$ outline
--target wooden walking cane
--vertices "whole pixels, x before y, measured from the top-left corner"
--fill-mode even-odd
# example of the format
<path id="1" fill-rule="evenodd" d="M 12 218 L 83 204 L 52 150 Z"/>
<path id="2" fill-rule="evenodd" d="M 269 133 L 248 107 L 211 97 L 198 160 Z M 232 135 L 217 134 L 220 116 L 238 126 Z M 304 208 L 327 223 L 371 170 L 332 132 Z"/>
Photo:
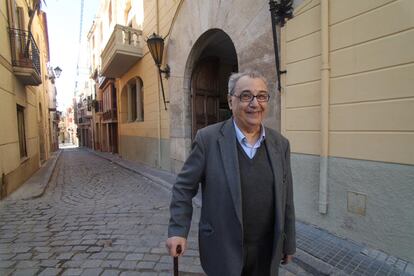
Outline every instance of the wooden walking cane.
<path id="1" fill-rule="evenodd" d="M 174 276 L 178 276 L 179 275 L 178 266 L 178 256 L 173 258 L 174 260 Z M 181 245 L 178 245 L 176 249 L 176 252 L 179 254 L 181 254 L 182 250 Z"/>

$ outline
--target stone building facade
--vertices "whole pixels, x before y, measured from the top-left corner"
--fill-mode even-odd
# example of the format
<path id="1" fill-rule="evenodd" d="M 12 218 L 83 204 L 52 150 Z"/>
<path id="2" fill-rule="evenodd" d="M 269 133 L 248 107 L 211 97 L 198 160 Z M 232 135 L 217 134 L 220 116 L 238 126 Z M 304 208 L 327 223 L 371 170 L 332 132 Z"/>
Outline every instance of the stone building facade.
<path id="1" fill-rule="evenodd" d="M 0 124 L 2 128 L 0 135 L 0 155 L 1 195 L 6 196 L 21 186 L 39 167 L 42 163 L 48 159 L 52 150 L 51 143 L 51 136 L 50 117 L 54 111 L 50 107 L 50 94 L 55 92 L 48 69 L 49 55 L 48 35 L 46 14 L 40 10 L 34 13 L 33 21 L 29 30 L 30 21 L 28 9 L 33 7 L 34 1 L 7 0 L 0 3 L 0 105 Z"/>

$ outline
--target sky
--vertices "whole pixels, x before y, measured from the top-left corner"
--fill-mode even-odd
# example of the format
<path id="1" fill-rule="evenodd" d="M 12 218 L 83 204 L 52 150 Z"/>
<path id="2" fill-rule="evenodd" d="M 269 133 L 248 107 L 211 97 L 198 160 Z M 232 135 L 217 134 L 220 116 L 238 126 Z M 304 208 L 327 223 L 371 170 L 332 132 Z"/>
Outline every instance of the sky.
<path id="1" fill-rule="evenodd" d="M 91 27 L 99 6 L 99 0 L 84 0 L 83 19 L 81 39 L 81 44 L 79 43 L 81 4 L 81 0 L 46 0 L 46 4 L 41 8 L 47 13 L 50 56 L 50 64 L 54 69 L 57 65 L 63 70 L 60 78 L 56 79 L 57 97 L 58 110 L 64 111 L 67 107 L 71 105 L 75 88 L 75 83 L 77 79 L 77 64 L 79 52 L 81 48 L 80 44 L 86 45 L 88 32 Z M 89 71 L 86 67 L 85 58 L 81 58 L 79 66 L 79 70 L 80 78 L 87 78 Z M 87 50 L 83 47 L 82 51 Z"/>

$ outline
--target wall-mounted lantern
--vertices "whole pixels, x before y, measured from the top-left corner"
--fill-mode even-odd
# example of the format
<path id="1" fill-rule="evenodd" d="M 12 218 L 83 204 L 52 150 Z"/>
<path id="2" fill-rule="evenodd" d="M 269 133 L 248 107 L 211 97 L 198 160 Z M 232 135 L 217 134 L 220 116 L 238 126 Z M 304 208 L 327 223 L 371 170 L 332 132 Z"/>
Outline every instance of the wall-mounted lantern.
<path id="1" fill-rule="evenodd" d="M 161 69 L 162 62 L 163 58 L 164 44 L 164 39 L 160 36 L 154 33 L 149 37 L 147 39 L 147 45 L 156 65 L 157 65 L 159 73 L 163 98 L 165 109 L 166 111 L 167 109 L 166 103 L 170 103 L 169 102 L 165 100 L 165 96 L 163 84 L 161 72 L 165 74 L 165 78 L 169 79 L 170 69 L 167 63 L 164 68 L 165 69 Z"/>
<path id="2" fill-rule="evenodd" d="M 58 66 L 53 69 L 57 79 L 58 78 L 59 78 L 62 72 L 62 69 Z"/>
<path id="3" fill-rule="evenodd" d="M 293 9 L 292 5 L 294 0 L 270 0 L 269 3 L 270 8 L 272 25 L 273 37 L 275 57 L 276 69 L 278 85 L 278 91 L 280 92 L 281 90 L 280 75 L 286 73 L 286 71 L 280 71 L 279 50 L 277 38 L 276 25 L 283 27 L 287 20 L 293 18 Z"/>

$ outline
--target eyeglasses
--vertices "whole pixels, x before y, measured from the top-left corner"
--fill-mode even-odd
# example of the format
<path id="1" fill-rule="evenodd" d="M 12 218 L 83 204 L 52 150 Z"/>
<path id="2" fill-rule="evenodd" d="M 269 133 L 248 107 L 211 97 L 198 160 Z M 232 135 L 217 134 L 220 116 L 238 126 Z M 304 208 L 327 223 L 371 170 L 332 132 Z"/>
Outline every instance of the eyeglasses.
<path id="1" fill-rule="evenodd" d="M 239 98 L 241 102 L 249 102 L 253 101 L 254 98 L 256 98 L 258 102 L 268 102 L 270 98 L 270 95 L 267 93 L 260 93 L 256 95 L 253 95 L 251 92 L 245 91 L 238 95 L 231 95 L 238 98 Z"/>

